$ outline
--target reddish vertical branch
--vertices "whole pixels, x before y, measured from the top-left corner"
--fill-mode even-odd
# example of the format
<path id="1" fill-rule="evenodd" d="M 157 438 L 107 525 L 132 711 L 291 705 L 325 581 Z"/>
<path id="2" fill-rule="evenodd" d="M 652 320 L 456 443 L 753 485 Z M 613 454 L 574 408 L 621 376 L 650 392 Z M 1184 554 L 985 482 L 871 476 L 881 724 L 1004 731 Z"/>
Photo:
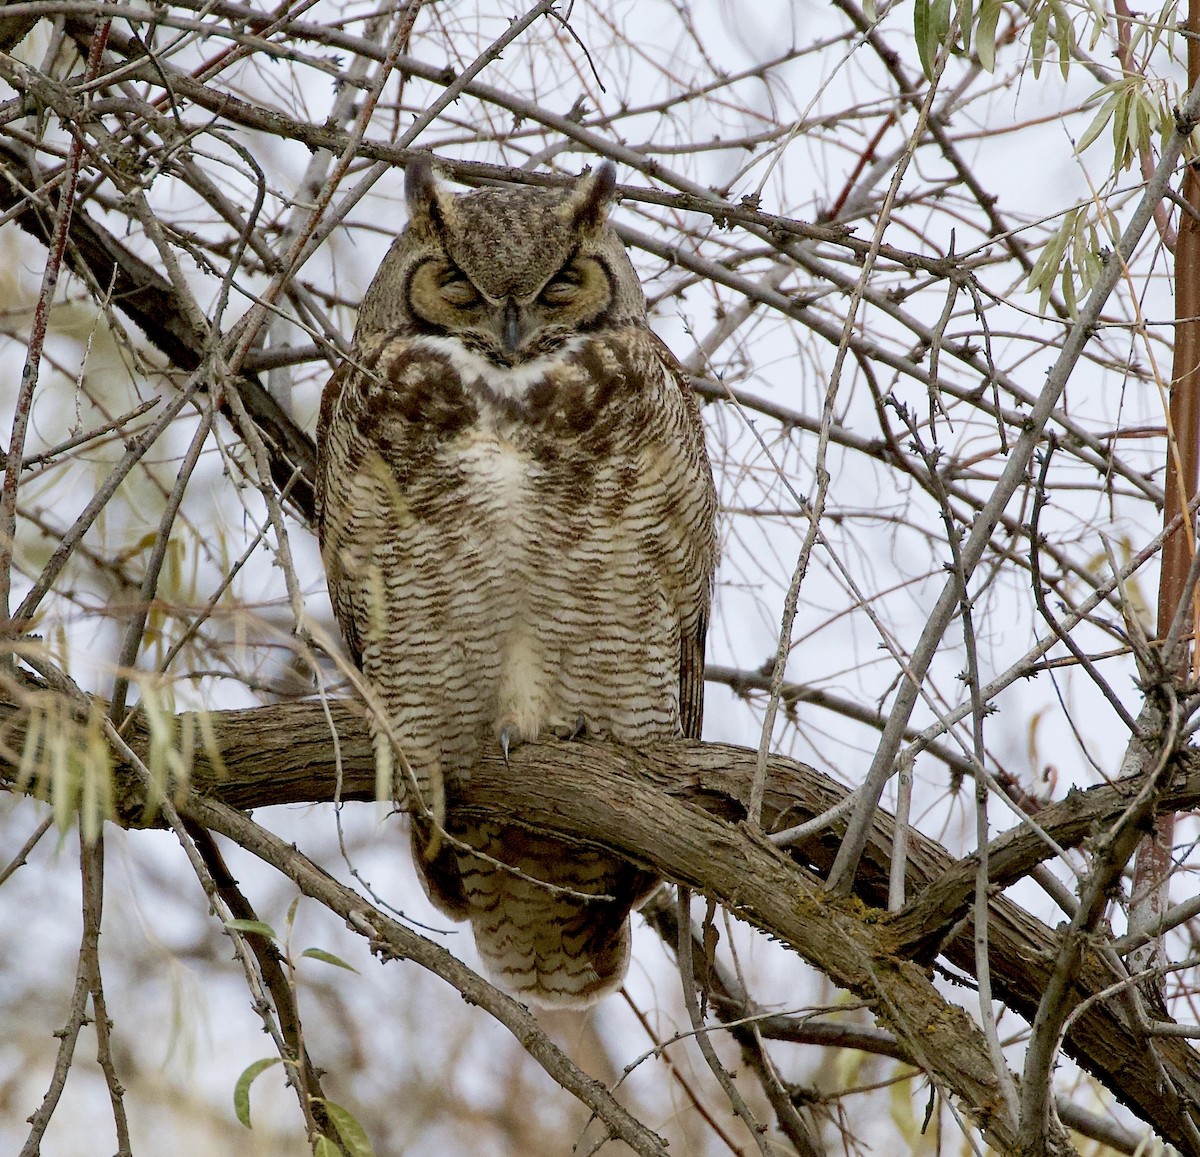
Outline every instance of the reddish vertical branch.
<path id="1" fill-rule="evenodd" d="M 1200 222 L 1194 214 L 1200 212 L 1200 176 L 1189 166 L 1184 179 L 1183 196 L 1193 212 L 1183 213 L 1178 229 L 1175 268 L 1175 339 L 1169 410 L 1174 447 L 1168 449 L 1164 513 L 1164 525 L 1183 512 L 1185 524 L 1166 540 L 1163 549 L 1157 617 L 1158 638 L 1165 638 L 1182 597 L 1195 543 L 1194 529 L 1187 507 L 1197 488 L 1200 430 Z M 1193 42 L 1189 44 L 1189 54 L 1200 51 Z"/>
<path id="2" fill-rule="evenodd" d="M 1165 541 L 1162 559 L 1157 618 L 1158 637 L 1164 640 L 1184 592 L 1186 577 L 1195 548 L 1195 531 L 1187 507 L 1196 490 L 1200 455 L 1200 217 L 1200 177 L 1193 166 L 1187 166 L 1181 194 L 1192 212 L 1183 212 L 1178 228 L 1175 257 L 1175 337 L 1169 408 L 1172 443 L 1168 448 L 1164 513 L 1164 525 L 1183 512 L 1184 526 Z M 1190 0 L 1187 23 L 1189 88 L 1200 79 L 1200 0 Z M 1181 659 L 1181 669 L 1186 669 L 1187 663 Z"/>
<path id="3" fill-rule="evenodd" d="M 24 629 L 24 624 L 13 625 L 9 622 L 12 566 L 16 529 L 17 492 L 23 461 L 24 447 L 54 295 L 66 248 L 74 197 L 81 161 L 84 139 L 84 125 L 67 125 L 73 134 L 58 211 L 34 316 L 26 359 L 22 373 L 0 491 L 0 627 L 19 633 Z M 111 22 L 105 21 L 98 25 L 93 35 L 84 77 L 91 81 L 98 73 Z"/>
<path id="4" fill-rule="evenodd" d="M 1186 578 L 1195 548 L 1195 529 L 1187 506 L 1196 492 L 1200 449 L 1200 217 L 1200 178 L 1190 165 L 1185 171 L 1182 194 L 1191 211 L 1181 213 L 1175 250 L 1175 337 L 1169 408 L 1169 430 L 1164 511 L 1165 524 L 1183 511 L 1183 526 L 1164 541 L 1157 612 L 1157 638 L 1164 640 L 1185 592 Z M 1175 823 L 1174 814 L 1159 817 L 1153 833 L 1142 841 L 1135 860 L 1130 925 L 1137 932 L 1154 924 L 1166 907 Z M 1189 0 L 1188 20 L 1188 87 L 1200 80 L 1200 46 L 1195 35 L 1200 31 L 1200 0 Z M 1185 678 L 1194 648 L 1186 636 L 1173 673 L 1179 679 Z M 1138 967 L 1150 966 L 1161 956 L 1161 945 L 1153 945 L 1137 961 Z M 1195 633 L 1199 607 L 1193 605 L 1191 636 Z"/>

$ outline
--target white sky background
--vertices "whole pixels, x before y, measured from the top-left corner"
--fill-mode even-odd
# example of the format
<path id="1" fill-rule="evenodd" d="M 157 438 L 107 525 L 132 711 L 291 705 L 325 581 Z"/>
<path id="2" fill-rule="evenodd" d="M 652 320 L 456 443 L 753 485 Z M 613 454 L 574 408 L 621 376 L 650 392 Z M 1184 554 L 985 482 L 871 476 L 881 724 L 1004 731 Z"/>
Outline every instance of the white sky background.
<path id="1" fill-rule="evenodd" d="M 579 49 L 544 21 L 481 74 L 481 82 L 527 94 L 561 115 L 585 96 L 585 126 L 599 113 L 676 98 L 673 107 L 619 122 L 615 137 L 698 185 L 760 195 L 764 211 L 813 221 L 840 191 L 880 118 L 850 119 L 845 110 L 887 101 L 876 56 L 838 44 L 737 84 L 718 101 L 677 99 L 713 74 L 685 23 L 685 15 L 722 71 L 736 74 L 796 46 L 839 37 L 847 23 L 832 7 L 782 2 L 677 4 L 642 0 L 575 7 L 571 20 L 609 92 L 601 94 Z M 244 1065 L 270 1052 L 223 943 L 214 961 L 204 903 L 174 841 L 163 834 L 112 835 L 106 922 L 106 980 L 126 1063 L 165 1082 L 162 1109 L 131 1109 L 138 1139 L 152 1151 L 178 1137 L 184 1094 L 224 1105 L 238 1152 L 303 1151 L 294 1101 L 275 1072 L 255 1085 L 255 1134 L 232 1123 L 232 1081 Z M 899 648 L 913 646 L 944 580 L 945 537 L 930 501 L 860 453 L 832 446 L 826 532 L 833 551 L 814 554 L 794 628 L 788 678 L 872 706 L 889 703 L 898 667 L 847 586 L 847 571 Z M 477 1014 L 465 1028 L 458 995 L 414 965 L 379 967 L 312 904 L 301 904 L 294 943 L 344 954 L 360 977 L 306 961 L 302 1005 L 335 1073 L 363 1021 L 374 1056 L 332 1094 L 354 1105 L 387 1102 L 399 1071 L 417 1069 L 432 1083 L 453 1066 L 469 1100 L 488 1110 L 512 1055 L 506 1033 Z M 708 662 L 755 672 L 774 654 L 783 598 L 806 527 L 794 495 L 812 495 L 816 436 L 716 403 L 704 408 L 723 502 L 722 554 Z M 1021 76 L 1027 46 L 1005 52 L 993 78 L 952 61 L 941 89 L 963 155 L 1013 225 L 1049 218 L 1086 199 L 1112 162 L 1108 133 L 1079 160 L 1071 148 L 1092 115 L 1075 111 L 1098 85 L 1082 68 Z M 0 1018 L 13 1018 L 0 1036 L 0 1150 L 16 1151 L 46 1074 L 16 1075 L 28 1033 L 47 1059 L 66 1011 L 78 934 L 77 868 L 71 840 L 43 845 L 0 896 Z M 1055 767 L 1054 796 L 1118 771 L 1124 729 L 1085 676 L 1062 671 L 1054 688 L 1048 675 L 1006 689 L 984 731 L 993 763 L 1036 791 L 1044 765 Z M 303 689 L 289 667 L 291 618 L 280 573 L 261 549 L 235 582 L 235 600 L 212 621 L 208 645 L 177 670 L 210 674 L 173 684 L 177 706 L 244 707 Z M 30 440 L 34 450 L 58 444 L 100 395 L 115 415 L 167 386 L 128 372 L 101 333 L 89 354 L 83 400 L 73 381 L 94 315 L 72 285 L 56 319 Z M 761 309 L 708 367 L 735 387 L 813 418 L 820 414 L 834 348 L 793 322 Z M 165 582 L 180 604 L 202 605 L 263 514 L 252 487 L 234 486 L 216 449 L 210 449 L 188 492 L 177 567 Z M 83 685 L 105 694 L 123 622 L 103 610 L 126 597 L 82 558 L 70 570 L 41 627 Z M 1070 488 L 1095 476 L 1060 454 L 1043 530 L 1085 562 L 1102 553 L 1098 531 L 1137 550 L 1156 534 L 1160 517 L 1145 499 Z M 401 172 L 387 174 L 303 270 L 302 278 L 356 304 L 403 217 Z M 977 270 L 984 288 L 1003 302 L 991 316 L 994 358 L 1030 396 L 1039 390 L 1063 327 L 1042 319 L 1013 262 Z M 482 106 L 465 96 L 417 143 L 445 156 L 576 172 L 597 157 L 527 123 L 508 140 L 472 140 Z M 740 297 L 635 251 L 654 308 L 653 325 L 683 361 Z M 930 255 L 980 246 L 979 215 L 948 198 L 912 209 L 903 199 L 946 178 L 934 149 L 921 149 L 908 170 L 886 242 Z M 400 821 L 358 804 L 345 813 L 358 867 L 382 894 L 415 918 L 446 930 L 414 883 Z M 853 786 L 866 771 L 876 734 L 815 706 L 800 706 L 797 724 L 780 718 L 774 745 Z M 126 543 L 131 574 L 140 576 L 138 542 L 155 527 L 165 490 L 192 431 L 187 420 L 86 541 L 107 556 Z M 1154 386 L 1085 361 L 1067 393 L 1070 415 L 1091 431 L 1163 424 Z M 1014 663 L 1042 633 L 1024 573 L 1006 570 L 981 599 L 980 667 L 985 681 Z M 736 940 L 759 1000 L 790 1009 L 835 998 L 809 968 L 743 929 Z M 466 2 L 437 5 L 459 59 L 442 60 L 446 42 L 422 14 L 411 45 L 414 57 L 461 68 L 507 27 L 508 8 Z M 628 202 L 615 213 L 619 223 L 719 259 L 763 246 L 740 230 L 722 232 L 706 218 Z M 25 505 L 61 530 L 122 451 L 118 442 L 88 453 L 87 464 L 53 469 L 23 492 Z M 956 850 L 974 846 L 970 788 L 948 799 L 944 767 L 922 756 L 913 815 L 921 830 Z M 639 926 L 629 988 L 642 1009 L 659 1009 L 664 1034 L 684 1024 L 673 967 L 653 935 Z M 252 63 L 236 74 L 240 87 L 320 124 L 334 95 L 328 79 L 308 70 L 293 93 L 285 68 Z M 88 1122 L 107 1122 L 102 1086 L 81 1070 L 44 1150 L 48 1157 L 98 1153 Z M 994 423 L 950 401 L 936 428 L 943 447 L 993 476 L 1000 470 Z M 267 217 L 283 217 L 310 153 L 235 130 L 268 176 Z M 756 746 L 764 703 L 709 685 L 705 738 Z M 343 877 L 329 807 L 272 812 L 266 823 Z M 45 251 L 6 229 L 1 293 L 25 310 L 36 295 Z M 293 521 L 289 535 L 310 615 L 334 631 L 313 535 Z M 623 1003 L 612 997 L 593 1016 L 618 1068 L 650 1046 Z M 836 402 L 837 423 L 869 439 L 879 436 L 874 408 L 862 375 L 849 360 Z M 827 115 L 837 122 L 796 135 L 784 146 L 670 152 L 677 143 L 740 137 Z M 962 636 L 953 627 L 926 684 L 945 706 L 964 701 Z M 155 208 L 183 228 L 215 228 L 181 183 L 162 177 L 148 191 Z M 915 291 L 903 306 L 933 326 L 945 301 L 945 284 L 883 270 L 872 283 Z M 232 865 L 266 919 L 281 929 L 291 893 L 246 860 Z M 859 1132 L 885 1153 L 898 1135 L 887 1096 L 850 1099 Z M 881 140 L 879 171 L 857 191 L 874 211 L 916 116 L 908 109 Z M 0 798 L 0 861 L 37 823 L 39 805 Z M 295 417 L 311 432 L 325 372 L 311 364 L 294 375 Z M 846 297 L 794 270 L 781 288 L 818 299 L 831 317 L 844 318 Z M 668 1107 L 674 1092 L 654 1060 L 632 1077 L 635 1094 Z M 924 417 L 925 387 L 878 367 L 879 383 Z M 871 307 L 859 316 L 879 341 L 906 350 L 913 337 Z M 10 322 L 15 338 L 2 349 L 4 405 L 10 409 L 21 360 L 19 322 Z M 1139 303 L 1146 318 L 1171 317 L 1170 289 L 1159 275 Z M 1159 470 L 1161 439 L 1120 445 L 1139 470 Z M 1107 677 L 1136 712 L 1132 662 L 1106 664 Z M 945 334 L 978 333 L 969 297 L 961 295 Z M 224 324 L 230 325 L 265 279 L 246 271 Z M 21 542 L 31 568 L 53 547 L 26 521 Z M 445 1153 L 446 1138 L 428 1132 L 402 1149 L 411 1155 Z M 817 1050 L 795 1052 L 787 1079 L 810 1080 Z M 1115 365 L 1130 355 L 1130 337 L 1120 328 L 1104 334 Z M 202 304 L 213 301 L 217 280 L 195 267 L 188 272 Z M 460 928 L 435 936 L 473 963 L 470 936 Z M 251 191 L 233 167 L 215 169 L 247 208 Z M 885 14 L 882 31 L 912 29 L 910 5 Z M 512 115 L 484 106 L 495 137 L 513 132 Z M 979 382 L 945 355 L 942 373 L 965 389 Z M 772 268 L 765 250 L 737 270 L 757 281 Z M 1017 894 L 1053 924 L 1059 918 L 1034 888 Z M 317 4 L 307 19 L 344 19 L 349 9 Z M 826 246 L 817 252 L 853 278 L 858 268 Z M 1137 590 L 1153 606 L 1154 566 L 1137 577 Z M 1126 321 L 1130 295 L 1123 290 L 1104 316 Z M 1169 373 L 1168 330 L 1158 329 L 1155 357 Z M 405 105 L 441 90 L 410 80 Z M 619 181 L 644 187 L 647 177 L 618 164 Z M 20 48 L 25 59 L 40 60 L 41 32 Z M 567 1099 L 544 1082 L 551 1116 Z M 1110 645 L 1098 631 L 1080 636 L 1086 647 Z M 354 313 L 345 307 L 335 317 L 348 337 Z M 470 1032 L 470 1045 L 457 1065 L 447 1059 Z M 386 138 L 392 125 L 380 114 L 371 133 Z M 1013 820 L 994 804 L 997 831 Z M 1107 39 L 1092 54 L 1107 68 Z M 873 220 L 850 220 L 869 238 Z M 610 20 L 626 39 L 614 50 Z M 1120 217 L 1134 195 L 1113 202 Z"/>

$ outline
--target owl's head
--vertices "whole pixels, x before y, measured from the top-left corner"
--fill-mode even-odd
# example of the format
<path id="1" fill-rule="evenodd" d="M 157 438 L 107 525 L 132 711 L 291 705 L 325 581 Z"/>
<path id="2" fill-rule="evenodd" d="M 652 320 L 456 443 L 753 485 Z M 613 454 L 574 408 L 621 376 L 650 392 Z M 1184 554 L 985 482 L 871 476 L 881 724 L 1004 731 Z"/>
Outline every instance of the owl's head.
<path id="1" fill-rule="evenodd" d="M 509 367 L 553 351 L 574 335 L 614 324 L 644 323 L 645 303 L 640 284 L 620 241 L 606 219 L 615 188 L 615 171 L 608 162 L 579 178 L 572 190 L 488 189 L 455 196 L 439 182 L 428 156 L 411 161 L 405 176 L 409 223 L 390 250 L 364 299 L 359 315 L 358 338 L 394 331 L 452 336 L 492 363 Z"/>

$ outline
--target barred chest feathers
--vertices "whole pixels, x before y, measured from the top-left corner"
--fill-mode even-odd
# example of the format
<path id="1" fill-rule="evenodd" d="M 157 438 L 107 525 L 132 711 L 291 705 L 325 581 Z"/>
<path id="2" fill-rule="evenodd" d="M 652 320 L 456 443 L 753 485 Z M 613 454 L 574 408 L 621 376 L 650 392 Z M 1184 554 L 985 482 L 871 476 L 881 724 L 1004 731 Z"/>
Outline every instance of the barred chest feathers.
<path id="1" fill-rule="evenodd" d="M 715 555 L 716 500 L 698 407 L 676 362 L 648 328 L 641 285 L 607 216 L 616 181 L 611 166 L 604 165 L 568 190 L 488 189 L 457 197 L 440 185 L 428 160 L 416 160 L 407 172 L 409 223 L 389 252 L 363 302 L 352 354 L 325 387 L 318 433 L 318 526 L 334 610 L 380 708 L 372 723 L 377 752 L 403 755 L 423 796 L 445 790 L 444 817 L 412 819 L 413 856 L 431 900 L 449 916 L 470 920 L 484 965 L 502 986 L 533 1003 L 584 1006 L 620 985 L 629 956 L 629 915 L 658 881 L 605 849 L 572 845 L 542 831 L 466 817 L 455 806 L 455 793 L 482 755 L 545 736 L 610 738 L 634 745 L 701 731 L 704 643 Z"/>

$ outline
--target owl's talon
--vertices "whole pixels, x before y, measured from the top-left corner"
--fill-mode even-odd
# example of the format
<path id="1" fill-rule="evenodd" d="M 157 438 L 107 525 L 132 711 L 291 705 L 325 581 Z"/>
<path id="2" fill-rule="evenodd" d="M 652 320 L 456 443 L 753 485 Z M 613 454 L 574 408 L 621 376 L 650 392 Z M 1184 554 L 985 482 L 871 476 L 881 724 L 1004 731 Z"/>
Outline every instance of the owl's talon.
<path id="1" fill-rule="evenodd" d="M 585 715 L 581 713 L 577 716 L 573 726 L 569 728 L 564 728 L 557 732 L 558 737 L 566 741 L 573 741 L 586 738 L 591 734 L 592 729 Z"/>
<path id="2" fill-rule="evenodd" d="M 499 737 L 500 744 L 505 764 L 509 765 L 510 748 L 517 746 L 520 742 L 520 736 L 516 727 L 511 724 L 505 724 L 500 728 Z"/>

